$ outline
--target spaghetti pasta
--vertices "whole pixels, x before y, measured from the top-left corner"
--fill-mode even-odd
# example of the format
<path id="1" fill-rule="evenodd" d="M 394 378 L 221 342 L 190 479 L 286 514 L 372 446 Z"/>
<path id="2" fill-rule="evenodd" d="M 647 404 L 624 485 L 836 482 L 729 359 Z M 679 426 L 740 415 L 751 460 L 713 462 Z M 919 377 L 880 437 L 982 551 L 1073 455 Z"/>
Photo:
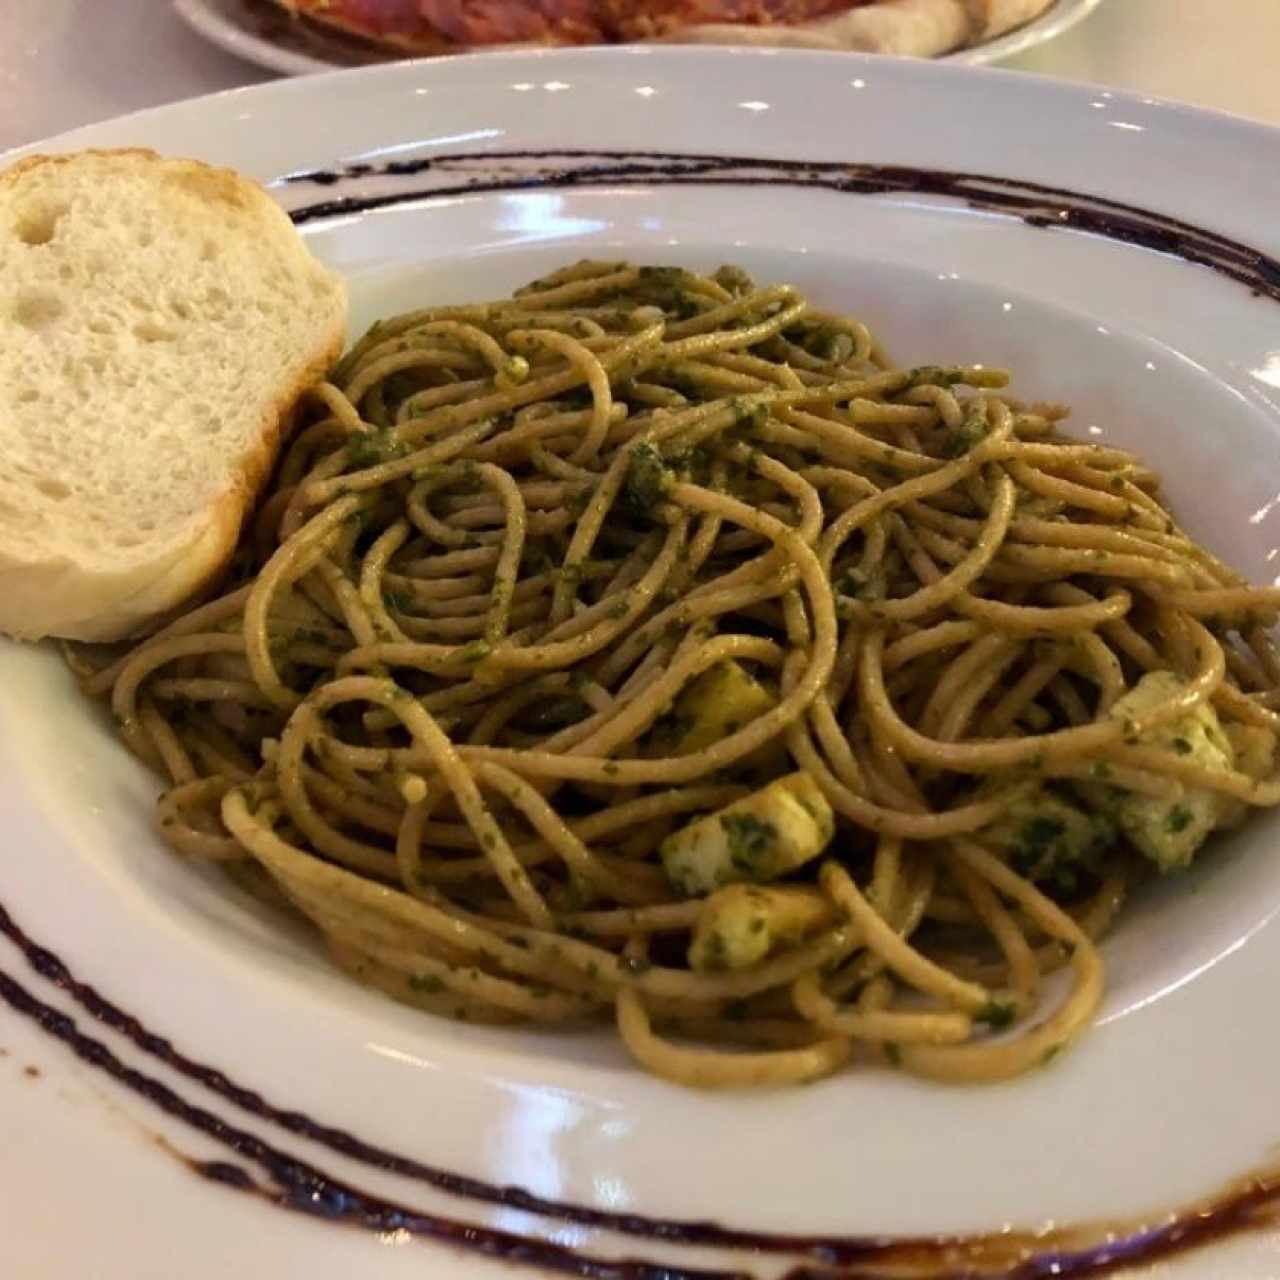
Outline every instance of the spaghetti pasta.
<path id="1" fill-rule="evenodd" d="M 995 1080 L 1041 1064 L 1087 1029 L 1104 988 L 1097 940 L 1144 869 L 1185 866 L 1212 829 L 1280 799 L 1274 764 L 1280 660 L 1268 636 L 1280 592 L 1250 587 L 1182 532 L 1158 499 L 1156 476 L 1126 451 L 1077 443 L 1058 433 L 1065 408 L 1013 399 L 1000 371 L 961 367 L 893 368 L 863 324 L 818 311 L 788 286 L 757 287 L 736 267 L 704 277 L 682 269 L 582 262 L 531 284 L 508 301 L 419 311 L 375 325 L 313 393 L 224 593 L 119 656 L 74 658 L 87 692 L 110 700 L 128 745 L 167 778 L 159 826 L 179 854 L 234 864 L 315 923 L 342 968 L 401 1000 L 455 1019 L 574 1028 L 612 1017 L 629 1052 L 648 1070 L 690 1085 L 789 1084 L 872 1059 L 942 1080 Z M 1066 967 L 1065 995 L 1043 982 Z"/>

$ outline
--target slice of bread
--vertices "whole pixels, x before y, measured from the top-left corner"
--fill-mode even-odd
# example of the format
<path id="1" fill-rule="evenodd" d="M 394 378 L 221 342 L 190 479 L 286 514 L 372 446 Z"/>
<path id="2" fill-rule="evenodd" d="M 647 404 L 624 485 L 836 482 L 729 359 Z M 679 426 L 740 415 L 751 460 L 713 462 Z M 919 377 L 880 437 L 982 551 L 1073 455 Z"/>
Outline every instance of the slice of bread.
<path id="1" fill-rule="evenodd" d="M 314 259 L 280 207 L 257 185 L 233 172 L 140 150 L 30 157 L 0 175 L 0 631 L 25 640 L 53 636 L 105 642 L 135 634 L 199 592 L 227 565 L 247 513 L 274 460 L 297 397 L 337 359 L 346 333 L 346 291 L 341 279 Z"/>

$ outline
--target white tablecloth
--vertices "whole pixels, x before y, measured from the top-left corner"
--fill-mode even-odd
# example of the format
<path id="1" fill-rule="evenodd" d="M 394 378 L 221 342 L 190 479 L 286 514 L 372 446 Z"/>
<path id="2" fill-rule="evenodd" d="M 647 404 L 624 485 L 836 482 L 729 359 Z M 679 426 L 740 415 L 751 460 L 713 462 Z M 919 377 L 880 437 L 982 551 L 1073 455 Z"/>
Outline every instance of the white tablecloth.
<path id="1" fill-rule="evenodd" d="M 169 0 L 0 0 L 0 150 L 133 110 L 271 78 L 270 74 L 220 51 L 190 31 L 172 11 Z M 1080 26 L 1056 40 L 1011 60 L 1005 65 L 1221 108 L 1280 124 L 1280 0 L 1108 0 Z"/>

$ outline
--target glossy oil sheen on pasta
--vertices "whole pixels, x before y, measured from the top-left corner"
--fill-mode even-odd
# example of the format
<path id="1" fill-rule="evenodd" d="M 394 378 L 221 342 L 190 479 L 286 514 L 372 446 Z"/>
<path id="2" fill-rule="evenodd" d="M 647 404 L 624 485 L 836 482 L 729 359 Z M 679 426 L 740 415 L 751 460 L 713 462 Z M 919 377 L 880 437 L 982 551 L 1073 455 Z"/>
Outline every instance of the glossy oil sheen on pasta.
<path id="1" fill-rule="evenodd" d="M 1060 435 L 1065 408 L 1010 397 L 1005 374 L 981 367 L 893 368 L 862 323 L 818 312 L 788 286 L 759 287 L 735 267 L 704 277 L 676 268 L 580 262 L 494 303 L 428 309 L 377 324 L 314 391 L 224 593 L 123 655 L 71 654 L 88 693 L 109 698 L 129 746 L 166 776 L 159 826 L 179 854 L 222 861 L 237 878 L 310 917 L 341 967 L 402 1001 L 460 1020 L 576 1028 L 609 1018 L 642 1066 L 686 1085 L 760 1085 L 807 1081 L 857 1059 L 950 1080 L 1000 1079 L 1045 1063 L 1088 1027 L 1104 989 L 1097 939 L 1142 874 L 1185 867 L 1212 831 L 1280 798 L 1273 768 L 1280 662 L 1267 636 L 1280 592 L 1251 587 L 1180 530 L 1157 497 L 1158 477 L 1131 454 Z"/>

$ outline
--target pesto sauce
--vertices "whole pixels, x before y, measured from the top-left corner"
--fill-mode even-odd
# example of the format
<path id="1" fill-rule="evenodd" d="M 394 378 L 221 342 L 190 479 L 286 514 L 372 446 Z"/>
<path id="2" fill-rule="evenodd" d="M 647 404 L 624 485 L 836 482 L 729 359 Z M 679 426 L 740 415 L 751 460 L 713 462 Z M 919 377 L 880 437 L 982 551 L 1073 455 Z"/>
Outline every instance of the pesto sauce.
<path id="1" fill-rule="evenodd" d="M 720 816 L 720 824 L 727 837 L 730 860 L 734 869 L 748 876 L 758 874 L 762 860 L 772 848 L 777 834 L 774 826 L 749 814 L 737 814 L 727 813 Z"/>

